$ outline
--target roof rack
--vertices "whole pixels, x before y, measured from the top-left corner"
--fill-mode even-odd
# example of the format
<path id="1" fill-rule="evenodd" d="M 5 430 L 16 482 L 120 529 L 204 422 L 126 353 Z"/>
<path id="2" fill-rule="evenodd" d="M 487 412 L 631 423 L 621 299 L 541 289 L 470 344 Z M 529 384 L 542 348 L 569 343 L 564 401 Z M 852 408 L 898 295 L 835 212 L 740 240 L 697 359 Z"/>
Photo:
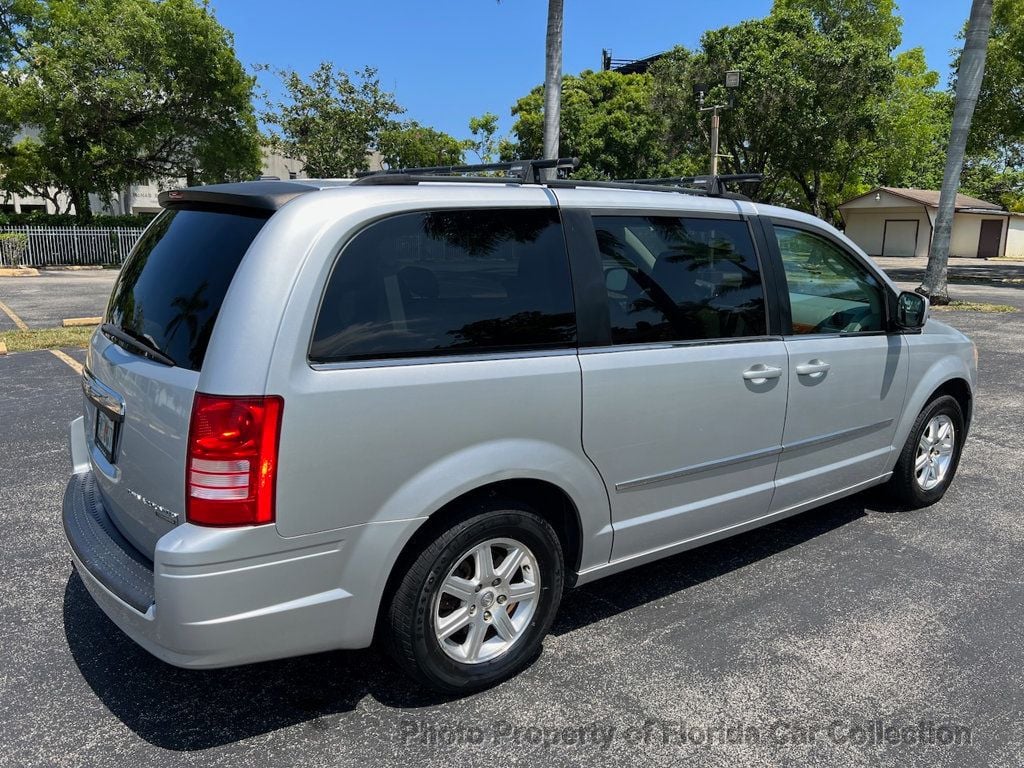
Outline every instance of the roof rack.
<path id="1" fill-rule="evenodd" d="M 730 183 L 757 183 L 763 180 L 762 174 L 737 174 L 636 179 L 598 180 L 579 180 L 567 178 L 569 172 L 579 166 L 579 158 L 568 158 L 523 160 L 493 163 L 400 168 L 357 173 L 352 185 L 410 185 L 441 180 L 446 182 L 481 183 L 540 184 L 555 188 L 572 188 L 581 187 L 657 191 L 747 200 L 746 196 L 728 191 L 726 185 Z M 552 169 L 562 172 L 562 178 L 545 179 L 542 171 Z M 487 176 L 478 174 L 505 171 L 504 176 Z"/>
<path id="2" fill-rule="evenodd" d="M 494 181 L 510 183 L 545 183 L 541 171 L 552 169 L 568 172 L 578 167 L 580 160 L 576 158 L 570 158 L 521 160 L 515 161 L 491 163 L 403 168 L 361 172 L 357 173 L 353 184 L 392 184 L 417 183 L 421 180 L 415 177 L 434 176 L 449 176 L 445 181 L 464 180 L 473 182 Z M 495 171 L 506 171 L 508 176 L 463 176 L 466 174 L 494 172 Z M 408 180 L 400 181 L 395 180 L 383 181 L 389 177 L 409 177 Z"/>

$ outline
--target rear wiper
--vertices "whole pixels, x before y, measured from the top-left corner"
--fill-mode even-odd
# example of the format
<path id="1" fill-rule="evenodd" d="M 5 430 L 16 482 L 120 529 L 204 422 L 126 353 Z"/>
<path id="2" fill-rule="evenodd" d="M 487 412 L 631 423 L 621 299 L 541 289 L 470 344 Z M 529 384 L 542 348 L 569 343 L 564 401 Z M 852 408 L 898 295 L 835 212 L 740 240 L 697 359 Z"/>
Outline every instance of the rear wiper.
<path id="1" fill-rule="evenodd" d="M 131 347 L 145 356 L 155 361 L 171 367 L 176 367 L 176 362 L 147 341 L 130 334 L 110 323 L 103 323 L 100 328 L 101 332 Z"/>

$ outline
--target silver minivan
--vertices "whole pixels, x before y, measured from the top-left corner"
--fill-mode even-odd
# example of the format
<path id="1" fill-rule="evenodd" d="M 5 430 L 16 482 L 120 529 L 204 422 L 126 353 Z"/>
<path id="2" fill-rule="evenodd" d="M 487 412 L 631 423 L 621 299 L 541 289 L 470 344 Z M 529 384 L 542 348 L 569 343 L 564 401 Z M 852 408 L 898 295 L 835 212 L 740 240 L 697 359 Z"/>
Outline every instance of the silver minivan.
<path id="1" fill-rule="evenodd" d="M 899 291 L 850 239 L 811 215 L 749 202 L 710 178 L 703 188 L 542 178 L 545 163 L 525 162 L 502 176 L 443 176 L 425 169 L 329 181 L 262 181 L 171 190 L 118 276 L 102 325 L 92 337 L 83 380 L 84 414 L 69 427 L 73 469 L 63 502 L 63 522 L 75 566 L 93 598 L 118 627 L 153 654 L 174 665 L 205 669 L 380 642 L 419 681 L 450 694 L 479 689 L 519 672 L 537 654 L 566 589 L 798 513 L 881 483 L 906 508 L 930 505 L 942 497 L 955 473 L 971 418 L 978 360 L 966 336 L 930 318 L 924 298 Z"/>

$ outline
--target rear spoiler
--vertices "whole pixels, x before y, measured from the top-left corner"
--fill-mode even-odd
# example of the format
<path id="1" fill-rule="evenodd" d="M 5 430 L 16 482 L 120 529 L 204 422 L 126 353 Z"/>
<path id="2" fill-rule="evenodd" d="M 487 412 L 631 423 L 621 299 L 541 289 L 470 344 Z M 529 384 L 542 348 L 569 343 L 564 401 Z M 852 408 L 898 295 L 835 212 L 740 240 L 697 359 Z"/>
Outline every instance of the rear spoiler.
<path id="1" fill-rule="evenodd" d="M 275 211 L 296 197 L 309 192 L 317 191 L 318 187 L 294 181 L 278 181 L 262 180 L 258 181 L 197 186 L 164 191 L 159 194 L 158 199 L 160 206 L 164 208 L 189 207 L 196 204 L 220 207 L 252 209 L 266 211 Z"/>

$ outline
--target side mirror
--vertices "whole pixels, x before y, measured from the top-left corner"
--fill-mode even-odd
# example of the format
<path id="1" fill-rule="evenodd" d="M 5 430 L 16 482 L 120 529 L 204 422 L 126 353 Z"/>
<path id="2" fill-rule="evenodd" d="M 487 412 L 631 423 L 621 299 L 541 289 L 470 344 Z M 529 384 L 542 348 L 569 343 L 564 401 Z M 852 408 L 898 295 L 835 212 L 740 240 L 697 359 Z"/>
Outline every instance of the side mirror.
<path id="1" fill-rule="evenodd" d="M 926 322 L 929 304 L 927 298 L 915 292 L 904 291 L 898 295 L 895 322 L 898 328 L 906 330 L 920 330 Z"/>
<path id="2" fill-rule="evenodd" d="M 621 293 L 625 291 L 628 285 L 629 277 L 629 273 L 625 268 L 615 267 L 606 271 L 605 276 L 606 288 L 609 292 L 616 293 Z"/>

